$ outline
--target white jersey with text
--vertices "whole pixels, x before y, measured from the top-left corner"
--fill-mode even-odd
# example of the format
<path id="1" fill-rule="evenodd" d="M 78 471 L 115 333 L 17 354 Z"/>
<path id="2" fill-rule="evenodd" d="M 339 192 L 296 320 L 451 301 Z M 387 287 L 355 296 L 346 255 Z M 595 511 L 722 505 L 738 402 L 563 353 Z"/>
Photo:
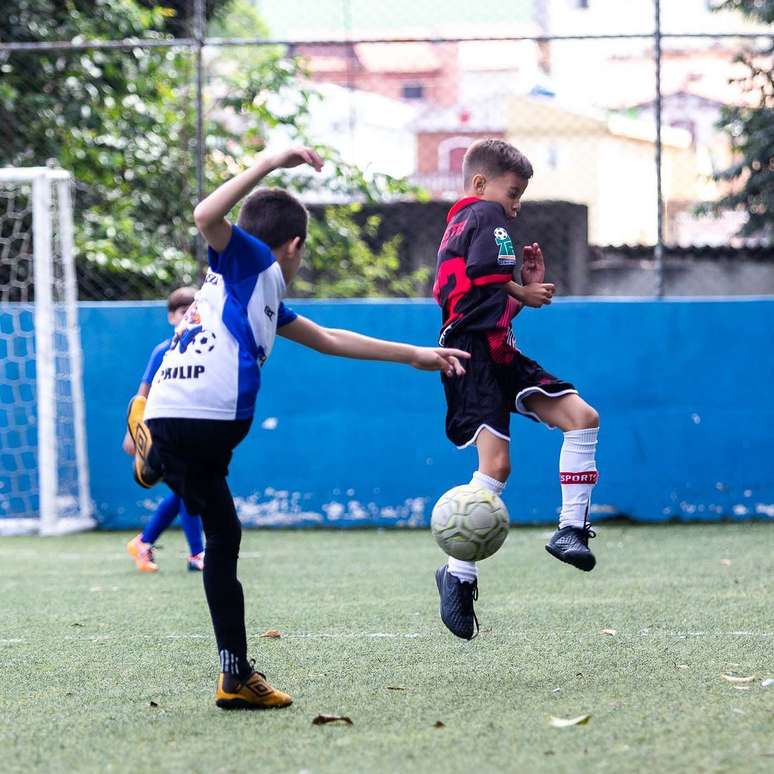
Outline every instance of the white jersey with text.
<path id="1" fill-rule="evenodd" d="M 210 267 L 203 284 L 179 325 L 153 380 L 146 408 L 145 419 L 170 417 L 227 420 L 252 418 L 261 379 L 261 369 L 272 349 L 277 329 L 295 320 L 297 315 L 282 303 L 286 287 L 281 270 L 266 244 L 234 225 L 230 242 L 220 255 L 210 248 L 209 255 Z"/>

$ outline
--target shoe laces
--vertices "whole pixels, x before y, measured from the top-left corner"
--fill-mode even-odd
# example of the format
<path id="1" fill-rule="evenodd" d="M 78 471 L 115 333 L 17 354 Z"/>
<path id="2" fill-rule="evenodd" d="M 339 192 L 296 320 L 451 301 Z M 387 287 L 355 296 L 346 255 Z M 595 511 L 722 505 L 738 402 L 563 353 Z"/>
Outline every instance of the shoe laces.
<path id="1" fill-rule="evenodd" d="M 251 674 L 246 677 L 245 680 L 249 679 L 252 674 L 256 674 L 260 676 L 265 682 L 267 676 L 263 673 L 255 669 L 256 660 L 253 658 L 250 659 L 248 659 L 248 663 L 251 669 Z"/>
<path id="2" fill-rule="evenodd" d="M 472 602 L 478 600 L 478 588 L 477 581 L 474 581 L 470 594 L 470 613 L 472 614 L 475 624 L 475 632 L 471 638 L 472 639 L 478 636 L 480 629 L 479 623 Z M 461 584 L 464 586 L 469 584 Z"/>
<path id="3" fill-rule="evenodd" d="M 583 531 L 585 534 L 586 542 L 588 542 L 588 539 L 596 537 L 596 533 L 592 527 L 588 519 L 589 508 L 588 504 L 587 504 L 584 516 L 584 520 Z"/>

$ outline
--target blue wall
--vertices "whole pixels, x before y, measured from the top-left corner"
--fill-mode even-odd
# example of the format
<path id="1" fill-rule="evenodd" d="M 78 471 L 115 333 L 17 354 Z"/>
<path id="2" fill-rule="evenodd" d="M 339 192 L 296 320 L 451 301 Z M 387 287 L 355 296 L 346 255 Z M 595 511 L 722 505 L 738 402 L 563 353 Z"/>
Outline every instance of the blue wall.
<path id="1" fill-rule="evenodd" d="M 583 300 L 560 300 L 547 309 L 524 311 L 515 322 L 519 346 L 551 371 L 573 382 L 603 417 L 598 458 L 601 479 L 595 491 L 595 519 L 622 514 L 644 521 L 774 517 L 774 466 L 772 462 L 774 363 L 774 300 Z M 433 501 L 448 487 L 468 480 L 476 464 L 475 450 L 456 451 L 444 437 L 444 399 L 438 376 L 391 364 L 377 364 L 326 357 L 280 339 L 265 369 L 252 432 L 235 454 L 230 480 L 244 522 L 265 525 L 427 524 Z M 169 333 L 163 304 L 82 304 L 81 310 L 92 490 L 101 524 L 110 529 L 142 523 L 165 489 L 142 490 L 132 482 L 129 459 L 120 450 L 127 401 L 135 391 L 151 348 Z M 512 422 L 513 473 L 505 497 L 513 522 L 552 522 L 560 499 L 557 470 L 562 435 L 515 415 Z M 348 328 L 379 337 L 432 345 L 440 317 L 434 302 L 294 302 L 292 307 L 323 325 Z"/>

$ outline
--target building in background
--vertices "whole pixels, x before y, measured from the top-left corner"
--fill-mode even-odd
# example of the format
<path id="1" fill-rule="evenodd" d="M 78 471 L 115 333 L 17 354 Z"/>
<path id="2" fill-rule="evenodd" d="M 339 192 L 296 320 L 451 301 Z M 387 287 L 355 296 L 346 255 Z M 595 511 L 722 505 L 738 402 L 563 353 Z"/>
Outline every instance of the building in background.
<path id="1" fill-rule="evenodd" d="M 461 160 L 470 144 L 481 137 L 506 137 L 533 158 L 537 173 L 528 196 L 586 203 L 590 209 L 590 240 L 595 243 L 652 243 L 656 240 L 654 6 L 652 0 L 526 0 L 510 3 L 454 0 L 376 4 L 364 0 L 256 1 L 275 37 L 297 41 L 289 51 L 305 60 L 311 80 L 327 95 L 321 110 L 322 134 L 349 160 L 375 170 L 405 175 L 437 198 L 453 198 L 461 188 Z M 663 176 L 666 238 L 675 243 L 727 244 L 739 230 L 744 216 L 734 212 L 713 220 L 696 215 L 699 203 L 716 200 L 727 192 L 712 176 L 729 165 L 732 155 L 727 136 L 716 127 L 723 106 L 744 104 L 751 97 L 737 84 L 739 39 L 668 37 L 663 40 L 662 68 Z M 668 34 L 771 33 L 733 12 L 714 13 L 712 0 L 683 0 L 662 5 L 662 30 Z M 635 205 L 622 213 L 622 190 Z M 633 188 L 618 185 L 625 178 L 638 181 Z M 611 35 L 590 42 L 581 35 Z"/>
<path id="2" fill-rule="evenodd" d="M 587 205 L 589 210 L 589 242 L 596 244 L 620 244 L 653 243 L 656 239 L 656 215 L 652 200 L 655 187 L 655 133 L 652 124 L 589 110 L 580 112 L 567 109 L 552 98 L 511 98 L 508 103 L 506 136 L 530 158 L 536 171 L 527 193 L 530 198 L 568 201 Z M 689 132 L 682 129 L 665 128 L 662 135 L 663 149 L 663 191 L 667 204 L 696 197 L 696 159 Z"/>

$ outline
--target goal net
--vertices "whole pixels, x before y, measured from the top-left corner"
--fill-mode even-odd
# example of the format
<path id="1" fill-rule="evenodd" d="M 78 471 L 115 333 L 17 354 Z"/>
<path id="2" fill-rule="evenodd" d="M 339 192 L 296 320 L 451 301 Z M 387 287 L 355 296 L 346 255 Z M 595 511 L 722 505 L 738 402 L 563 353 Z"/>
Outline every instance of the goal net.
<path id="1" fill-rule="evenodd" d="M 72 178 L 66 171 L 43 168 L 0 168 L 0 535 L 26 533 L 55 534 L 93 527 L 89 489 L 82 379 L 82 362 L 76 304 L 77 294 L 73 253 Z"/>

